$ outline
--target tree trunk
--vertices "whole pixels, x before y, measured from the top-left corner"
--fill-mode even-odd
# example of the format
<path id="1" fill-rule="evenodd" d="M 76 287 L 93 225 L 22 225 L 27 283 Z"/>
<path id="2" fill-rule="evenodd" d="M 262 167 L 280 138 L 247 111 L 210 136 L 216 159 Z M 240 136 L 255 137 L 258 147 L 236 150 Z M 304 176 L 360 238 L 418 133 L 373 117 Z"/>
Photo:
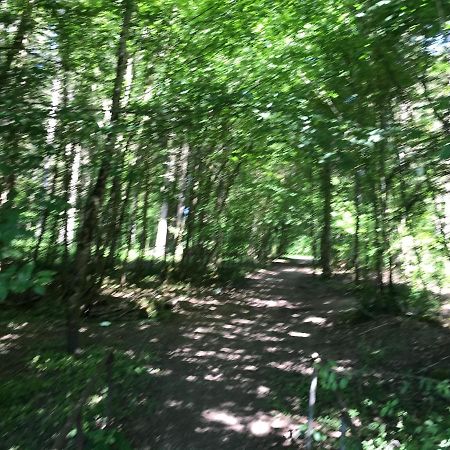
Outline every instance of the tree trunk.
<path id="1" fill-rule="evenodd" d="M 227 180 L 223 183 L 219 183 L 216 191 L 215 220 L 219 221 L 226 206 L 229 197 L 230 191 L 233 185 L 241 167 L 240 161 L 235 167 L 231 174 L 229 175 Z M 206 266 L 208 266 L 215 256 L 218 248 L 221 243 L 221 234 L 219 233 L 216 237 L 213 245 L 209 252 L 207 252 L 206 259 Z"/>
<path id="2" fill-rule="evenodd" d="M 128 220 L 128 224 L 126 246 L 126 252 L 124 258 L 124 263 L 128 260 L 130 252 L 136 240 L 136 224 L 134 220 L 136 213 L 137 208 L 138 198 L 137 192 L 134 192 L 133 201 L 131 202 Z M 130 190 L 127 194 L 128 197 L 130 193 L 132 184 L 130 182 L 129 185 Z M 125 207 L 122 211 L 125 212 Z M 128 198 L 126 204 L 128 204 Z"/>
<path id="3" fill-rule="evenodd" d="M 142 227 L 140 241 L 140 259 L 144 259 L 146 255 L 148 238 L 148 212 L 149 204 L 150 188 L 150 184 L 148 180 L 148 175 L 146 178 L 142 210 Z"/>
<path id="4" fill-rule="evenodd" d="M 355 230 L 353 246 L 353 259 L 354 277 L 354 281 L 357 285 L 360 281 L 360 235 L 360 220 L 361 210 L 360 212 L 361 196 L 360 176 L 358 170 L 356 170 L 354 178 L 354 197 L 355 219 Z"/>
<path id="5" fill-rule="evenodd" d="M 63 239 L 64 245 L 63 261 L 67 264 L 69 257 L 69 248 L 73 243 L 77 209 L 78 191 L 78 185 L 81 172 L 81 150 L 79 146 L 71 144 L 66 151 L 66 160 L 65 162 L 66 178 L 64 182 L 64 197 L 67 203 L 64 213 Z"/>
<path id="6" fill-rule="evenodd" d="M 382 294 L 384 291 L 383 271 L 384 265 L 384 245 L 382 241 L 382 237 L 380 221 L 380 208 L 378 202 L 376 198 L 376 188 L 374 187 L 373 209 L 374 219 L 375 252 L 375 264 L 376 286 L 378 294 Z"/>
<path id="7" fill-rule="evenodd" d="M 24 8 L 18 28 L 12 44 L 7 53 L 5 61 L 3 66 L 0 72 L 0 86 L 4 87 L 9 77 L 9 73 L 13 64 L 14 60 L 19 53 L 23 47 L 23 42 L 31 23 L 31 17 L 32 13 L 33 1 L 31 0 L 26 0 Z"/>
<path id="8" fill-rule="evenodd" d="M 180 160 L 178 180 L 179 184 L 178 188 L 176 212 L 174 247 L 174 260 L 180 260 L 183 253 L 182 235 L 184 230 L 185 222 L 186 192 L 188 184 L 188 174 L 189 146 L 186 142 L 182 148 Z"/>
<path id="9" fill-rule="evenodd" d="M 114 155 L 116 139 L 116 132 L 113 128 L 119 120 L 121 112 L 120 103 L 122 94 L 124 75 L 126 70 L 127 52 L 127 43 L 133 8 L 133 0 L 125 0 L 123 20 L 118 49 L 116 73 L 112 98 L 111 117 L 111 130 L 108 134 L 100 168 L 93 188 L 89 194 L 85 204 L 82 219 L 77 238 L 77 246 L 74 271 L 70 293 L 67 303 L 67 347 L 69 353 L 75 353 L 79 345 L 79 320 L 81 301 L 86 285 L 92 245 L 98 220 L 98 212 L 101 206 L 111 165 L 111 160 Z"/>
<path id="10" fill-rule="evenodd" d="M 331 252 L 332 248 L 331 235 L 332 205 L 332 195 L 331 172 L 331 166 L 330 162 L 327 158 L 323 163 L 321 181 L 321 192 L 323 201 L 322 212 L 322 220 L 323 220 L 321 233 L 320 246 L 320 264 L 322 272 L 322 276 L 326 278 L 330 277 L 332 273 L 331 266 Z"/>
<path id="11" fill-rule="evenodd" d="M 42 243 L 45 233 L 47 229 L 47 225 L 49 218 L 51 214 L 51 209 L 48 207 L 46 207 L 42 215 L 39 233 L 36 245 L 33 254 L 33 260 L 36 264 L 37 259 L 38 259 L 40 247 Z M 54 160 L 54 164 L 52 182 L 51 190 L 48 194 L 52 200 L 55 196 L 57 188 L 59 172 L 58 169 L 58 160 Z M 57 244 L 56 238 L 50 241 L 50 246 L 56 246 Z"/>
<path id="12" fill-rule="evenodd" d="M 111 193 L 110 202 L 108 203 L 107 214 L 110 210 L 109 221 L 109 231 L 107 237 L 107 242 L 109 243 L 108 266 L 113 268 L 115 259 L 117 244 L 120 237 L 123 216 L 121 203 L 123 203 L 122 194 L 122 173 L 124 169 L 124 161 L 125 155 L 121 155 L 120 161 L 117 165 L 116 172 L 114 176 L 111 188 Z M 130 173 L 125 194 L 125 199 L 127 199 L 131 178 Z M 127 142 L 124 153 L 126 154 L 130 145 L 131 137 Z"/>
<path id="13" fill-rule="evenodd" d="M 177 162 L 176 155 L 173 149 L 170 150 L 167 161 L 167 166 L 164 178 L 164 184 L 162 188 L 162 195 L 163 199 L 160 212 L 160 215 L 157 228 L 157 232 L 153 252 L 153 256 L 157 258 L 162 258 L 166 259 L 169 229 L 170 214 L 172 200 L 171 195 L 173 191 L 173 185 L 176 181 L 176 166 Z M 172 144 L 168 143 L 169 147 Z"/>
<path id="14" fill-rule="evenodd" d="M 119 216 L 117 221 L 117 225 L 116 232 L 117 240 L 116 244 L 114 248 L 114 255 L 116 251 L 117 243 L 121 244 L 121 239 L 120 239 L 123 234 L 123 228 L 125 220 L 125 216 L 128 208 L 132 211 L 129 213 L 130 219 L 132 223 L 135 217 L 134 212 L 136 210 L 138 201 L 137 200 L 137 194 L 135 194 L 134 205 L 130 205 L 130 198 L 133 186 L 134 177 L 134 173 L 131 171 L 128 175 L 128 179 L 126 184 L 124 196 L 120 209 Z M 119 248 L 120 250 L 121 246 L 120 244 Z"/>
<path id="15" fill-rule="evenodd" d="M 154 249 L 153 252 L 153 256 L 157 258 L 165 258 L 166 254 L 166 247 L 168 228 L 167 222 L 168 214 L 168 201 L 164 200 L 160 211 L 160 215 L 158 223 L 157 231 Z"/>

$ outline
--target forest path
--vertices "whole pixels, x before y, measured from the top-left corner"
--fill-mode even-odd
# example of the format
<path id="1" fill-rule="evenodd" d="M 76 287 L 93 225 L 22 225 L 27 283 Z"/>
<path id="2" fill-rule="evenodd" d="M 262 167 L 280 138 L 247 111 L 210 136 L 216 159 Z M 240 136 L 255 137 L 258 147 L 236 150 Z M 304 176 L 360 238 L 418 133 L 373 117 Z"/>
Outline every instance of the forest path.
<path id="1" fill-rule="evenodd" d="M 150 421 L 135 424 L 134 437 L 139 436 L 140 448 L 164 450 L 266 449 L 290 446 L 290 430 L 295 430 L 299 422 L 306 420 L 307 410 L 301 405 L 297 422 L 276 410 L 270 387 L 287 376 L 293 377 L 308 374 L 310 369 L 310 356 L 314 351 L 331 359 L 338 356 L 334 350 L 340 348 L 339 343 L 331 340 L 327 332 L 337 311 L 348 308 L 350 299 L 335 296 L 319 277 L 314 276 L 310 267 L 284 260 L 277 262 L 267 269 L 263 269 L 250 276 L 249 287 L 221 295 L 198 298 L 188 298 L 180 302 L 179 318 L 163 324 L 155 334 L 151 344 L 158 354 L 160 371 L 155 377 L 155 392 L 151 393 L 156 410 Z"/>

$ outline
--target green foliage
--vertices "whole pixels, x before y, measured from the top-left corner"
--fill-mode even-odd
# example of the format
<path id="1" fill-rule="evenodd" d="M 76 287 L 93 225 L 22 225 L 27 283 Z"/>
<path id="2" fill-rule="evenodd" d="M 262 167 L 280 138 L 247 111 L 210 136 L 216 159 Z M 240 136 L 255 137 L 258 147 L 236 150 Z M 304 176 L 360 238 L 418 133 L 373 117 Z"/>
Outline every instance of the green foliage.
<path id="1" fill-rule="evenodd" d="M 107 1 L 27 0 L 0 3 L 0 228 L 0 301 L 23 295 L 45 296 L 45 289 L 52 281 L 63 295 L 63 303 L 46 297 L 47 305 L 62 314 L 66 299 L 75 299 L 71 318 L 76 322 L 80 302 L 89 303 L 107 276 L 151 287 L 167 279 L 195 284 L 241 284 L 247 272 L 281 254 L 311 255 L 326 275 L 332 269 L 354 276 L 361 305 L 358 317 L 369 318 L 378 313 L 411 314 L 427 318 L 439 312 L 439 296 L 450 283 L 450 229 L 448 181 L 450 110 L 448 39 L 449 2 L 406 0 L 357 1 L 307 0 L 288 2 L 233 0 Z M 315 441 L 328 440 L 326 429 L 337 421 L 335 394 L 350 398 L 350 413 L 363 418 L 363 448 L 385 448 L 396 437 L 407 450 L 448 447 L 444 429 L 445 410 L 439 398 L 447 395 L 448 385 L 409 387 L 399 394 L 397 385 L 374 379 L 370 389 L 355 376 L 347 377 L 329 368 L 320 369 L 321 391 L 319 402 L 325 432 L 316 430 Z M 53 355 L 36 359 L 28 371 L 0 386 L 2 429 L 30 429 L 23 448 L 50 448 L 50 436 L 60 427 L 80 389 L 100 360 L 97 354 L 79 360 Z M 105 431 L 92 425 L 104 404 L 103 398 L 88 409 L 84 425 L 91 447 L 127 446 L 121 429 Z M 123 360 L 117 369 L 124 379 L 137 381 L 134 362 Z M 150 300 L 147 314 L 165 317 L 164 307 Z M 303 398 L 307 391 L 306 384 L 292 388 Z M 418 389 L 421 405 L 413 403 L 414 389 Z M 368 354 L 367 359 L 383 358 L 381 354 Z M 15 446 L 14 436 L 5 445 Z"/>
<path id="2" fill-rule="evenodd" d="M 326 365 L 321 365 L 319 369 L 319 374 L 320 386 L 326 390 L 336 391 L 339 390 L 345 390 L 350 382 L 351 377 L 345 374 L 339 376 L 335 370 L 333 370 L 335 366 L 335 362 L 330 362 Z"/>
<path id="3" fill-rule="evenodd" d="M 30 262 L 20 266 L 12 265 L 0 273 L 0 301 L 5 299 L 9 293 L 20 294 L 30 290 L 39 295 L 45 294 L 45 287 L 50 283 L 55 272 L 50 270 L 38 271 L 34 271 L 34 264 Z"/>
<path id="4" fill-rule="evenodd" d="M 301 236 L 293 242 L 287 250 L 285 255 L 292 256 L 299 256 L 297 255 L 306 256 L 312 256 L 312 241 L 310 237 L 306 236 Z"/>
<path id="5" fill-rule="evenodd" d="M 314 440 L 323 442 L 324 448 L 333 448 L 339 444 L 330 436 L 331 432 L 339 430 L 341 422 L 341 412 L 344 404 L 349 416 L 355 424 L 353 428 L 357 431 L 357 435 L 349 434 L 346 439 L 346 448 L 362 448 L 366 450 L 385 449 L 395 441 L 399 443 L 397 448 L 412 450 L 448 448 L 448 421 L 449 379 L 441 381 L 424 377 L 412 377 L 400 374 L 384 376 L 381 372 L 375 375 L 370 367 L 352 371 L 336 371 L 337 363 L 329 362 L 319 366 L 319 382 L 317 390 L 317 403 L 315 407 L 315 420 L 320 425 L 315 430 Z M 306 405 L 309 392 L 310 378 L 305 377 L 299 380 L 278 385 L 274 390 L 277 396 L 286 398 L 295 395 L 300 403 Z M 303 425 L 299 431 L 302 436 L 306 431 L 307 426 Z M 289 408 L 284 404 L 285 411 L 289 413 Z"/>
<path id="6" fill-rule="evenodd" d="M 182 262 L 179 276 L 201 279 L 229 270 L 214 266 L 220 261 L 266 260 L 284 253 L 327 254 L 335 269 L 356 271 L 365 280 L 390 268 L 425 291 L 448 282 L 448 215 L 442 205 L 448 148 L 448 89 L 444 87 L 450 70 L 443 43 L 446 8 L 427 1 L 415 6 L 412 2 L 338 3 L 328 0 L 294 6 L 256 1 L 250 5 L 241 0 L 216 5 L 207 0 L 196 2 L 134 2 L 126 41 L 119 43 L 126 3 L 84 2 L 78 6 L 66 1 L 33 4 L 29 10 L 22 4 L 0 7 L 0 44 L 5 50 L 2 84 L 0 183 L 2 201 L 16 216 L 1 224 L 1 258 L 15 258 L 17 274 L 32 260 L 45 270 L 55 262 L 65 265 L 76 250 L 87 202 L 102 164 L 107 160 L 102 198 L 89 236 L 94 276 L 101 279 L 105 270 L 96 263 L 106 257 L 105 266 L 120 266 L 124 260 L 149 260 L 161 225 L 167 227 L 163 260 Z M 325 217 L 322 191 L 324 162 L 331 165 L 331 217 Z M 114 91 L 121 109 L 111 122 L 105 111 L 113 101 L 113 80 L 120 84 Z M 117 58 L 119 45 L 126 47 L 127 62 Z M 331 236 L 323 241 L 323 230 L 329 226 Z M 171 270 L 159 267 L 161 279 Z M 23 19 L 25 27 L 19 31 L 17 24 Z M 2 297 L 9 289 L 3 281 Z"/>
<path id="7" fill-rule="evenodd" d="M 87 441 L 87 448 L 110 448 L 113 444 L 122 450 L 133 448 L 128 439 L 121 429 L 120 424 L 127 423 L 135 417 L 153 407 L 150 397 L 144 406 L 137 398 L 145 391 L 147 397 L 152 380 L 149 374 L 153 358 L 147 355 L 137 358 L 123 352 L 116 351 L 112 370 L 114 386 L 112 404 L 115 426 L 106 430 L 101 425 L 105 416 L 108 390 L 104 365 L 105 353 L 100 349 L 92 349 L 81 357 L 75 358 L 53 351 L 41 352 L 30 359 L 27 369 L 5 380 L 0 388 L 0 410 L 1 436 L 3 445 L 31 449 L 51 448 L 56 435 L 61 430 L 74 409 L 90 380 L 97 379 L 86 399 L 86 404 L 83 410 L 83 432 Z M 76 437 L 76 428 L 68 433 L 69 442 Z M 27 429 L 26 434 L 20 431 Z"/>
<path id="8" fill-rule="evenodd" d="M 225 260 L 220 262 L 217 266 L 216 271 L 219 284 L 226 284 L 228 283 L 235 286 L 239 286 L 243 284 L 245 280 L 245 276 L 249 273 L 257 269 L 261 265 L 256 262 L 252 260 Z"/>
<path id="9" fill-rule="evenodd" d="M 23 239 L 29 236 L 28 232 L 18 225 L 18 212 L 7 208 L 2 208 L 0 211 L 1 215 L 0 224 L 0 262 L 2 269 L 0 273 L 0 301 L 3 301 L 10 293 L 19 294 L 32 290 L 35 294 L 42 295 L 45 293 L 45 288 L 52 280 L 55 273 L 50 270 L 36 270 L 34 261 L 23 262 L 24 254 L 16 244 L 18 240 Z"/>

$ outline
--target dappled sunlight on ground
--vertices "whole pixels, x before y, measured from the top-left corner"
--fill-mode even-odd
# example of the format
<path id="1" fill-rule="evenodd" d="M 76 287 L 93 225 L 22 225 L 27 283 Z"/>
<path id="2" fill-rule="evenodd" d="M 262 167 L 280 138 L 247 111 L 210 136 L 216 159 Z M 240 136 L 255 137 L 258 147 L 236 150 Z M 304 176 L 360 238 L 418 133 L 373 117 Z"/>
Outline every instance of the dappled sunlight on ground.
<path id="1" fill-rule="evenodd" d="M 386 355 L 383 343 L 378 340 L 380 326 L 395 348 L 396 342 L 413 351 L 419 339 L 411 336 L 431 335 L 430 345 L 443 346 L 446 340 L 442 333 L 417 325 L 409 326 L 407 335 L 399 333 L 400 322 L 393 320 L 368 325 L 336 326 L 340 314 L 351 306 L 353 300 L 337 295 L 300 260 L 294 262 L 282 260 L 250 276 L 248 287 L 189 296 L 173 293 L 177 308 L 173 318 L 163 322 L 129 321 L 105 328 L 96 323 L 86 322 L 82 336 L 86 343 L 111 343 L 133 358 L 143 350 L 156 354 L 156 362 L 146 367 L 145 374 L 153 380 L 153 390 L 141 393 L 144 399 L 151 399 L 154 409 L 151 414 L 129 424 L 130 433 L 142 448 L 163 450 L 254 449 L 299 448 L 300 443 L 292 438 L 299 425 L 306 422 L 306 401 L 288 397 L 283 399 L 296 414 L 287 417 L 273 401 L 277 386 L 302 379 L 309 380 L 312 373 L 312 354 L 316 352 L 325 360 L 337 361 L 337 371 L 349 371 L 358 366 L 360 355 L 367 355 L 371 358 L 383 357 L 392 371 L 402 364 L 411 364 L 411 360 L 399 360 L 398 354 Z M 19 345 L 25 347 L 34 341 L 38 334 L 30 333 L 27 324 L 8 327 L 0 339 L 0 356 L 6 355 Z M 65 327 L 61 324 L 53 330 L 40 330 L 45 333 L 58 332 L 59 344 Z"/>
<path id="2" fill-rule="evenodd" d="M 320 350 L 314 341 L 330 319 L 328 311 L 339 312 L 339 301 L 334 300 L 324 307 L 323 303 L 314 303 L 318 287 L 311 298 L 298 290 L 299 278 L 312 276 L 309 268 L 279 263 L 250 276 L 251 284 L 244 289 L 202 298 L 185 298 L 178 303 L 180 316 L 190 316 L 175 325 L 168 323 L 166 327 L 174 327 L 172 341 L 165 339 L 161 346 L 161 365 L 171 367 L 174 372 L 163 379 L 156 396 L 164 406 L 155 414 L 155 425 L 162 433 L 152 441 L 155 448 L 222 448 L 226 449 L 253 448 L 278 448 L 291 445 L 291 435 L 303 421 L 307 411 L 299 412 L 299 416 L 286 417 L 274 407 L 271 386 L 283 374 L 311 375 L 310 354 Z M 163 431 L 167 421 L 182 428 L 179 436 Z M 184 446 L 183 442 L 193 442 L 192 447 Z"/>
<path id="3" fill-rule="evenodd" d="M 261 437 L 270 435 L 271 433 L 284 434 L 289 433 L 290 428 L 292 430 L 293 422 L 291 418 L 275 411 L 270 414 L 262 411 L 258 411 L 251 415 L 237 415 L 227 409 L 210 409 L 202 412 L 201 416 L 204 421 L 214 423 L 221 425 L 225 428 L 240 433 L 248 433 L 254 436 Z M 201 428 L 197 428 L 195 432 L 202 432 L 209 431 L 208 426 Z"/>
<path id="4" fill-rule="evenodd" d="M 20 335 L 12 333 L 10 333 L 0 337 L 0 354 L 5 354 L 9 352 L 13 346 L 14 341 L 20 338 Z"/>

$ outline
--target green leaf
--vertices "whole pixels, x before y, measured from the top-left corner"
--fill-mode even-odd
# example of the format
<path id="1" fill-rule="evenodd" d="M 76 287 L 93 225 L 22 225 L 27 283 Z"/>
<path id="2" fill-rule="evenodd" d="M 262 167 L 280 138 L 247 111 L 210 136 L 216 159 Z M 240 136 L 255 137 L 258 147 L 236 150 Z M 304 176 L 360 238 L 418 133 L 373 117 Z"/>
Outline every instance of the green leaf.
<path id="1" fill-rule="evenodd" d="M 326 439 L 324 435 L 318 431 L 314 431 L 313 433 L 313 437 L 314 441 L 319 442 L 324 440 L 325 439 Z"/>
<path id="2" fill-rule="evenodd" d="M 67 434 L 67 438 L 70 439 L 74 438 L 77 434 L 77 429 L 75 428 L 73 429 Z"/>
<path id="3" fill-rule="evenodd" d="M 344 389 L 348 386 L 349 382 L 349 379 L 347 378 L 342 378 L 339 382 L 339 388 L 343 390 Z"/>
<path id="4" fill-rule="evenodd" d="M 448 144 L 445 144 L 440 153 L 440 159 L 446 160 L 444 159 L 450 159 L 450 143 L 446 143 Z"/>
<path id="5" fill-rule="evenodd" d="M 34 292 L 39 295 L 43 295 L 45 292 L 45 288 L 46 287 L 42 286 L 37 285 L 39 286 L 34 286 L 33 288 L 33 292 Z"/>

